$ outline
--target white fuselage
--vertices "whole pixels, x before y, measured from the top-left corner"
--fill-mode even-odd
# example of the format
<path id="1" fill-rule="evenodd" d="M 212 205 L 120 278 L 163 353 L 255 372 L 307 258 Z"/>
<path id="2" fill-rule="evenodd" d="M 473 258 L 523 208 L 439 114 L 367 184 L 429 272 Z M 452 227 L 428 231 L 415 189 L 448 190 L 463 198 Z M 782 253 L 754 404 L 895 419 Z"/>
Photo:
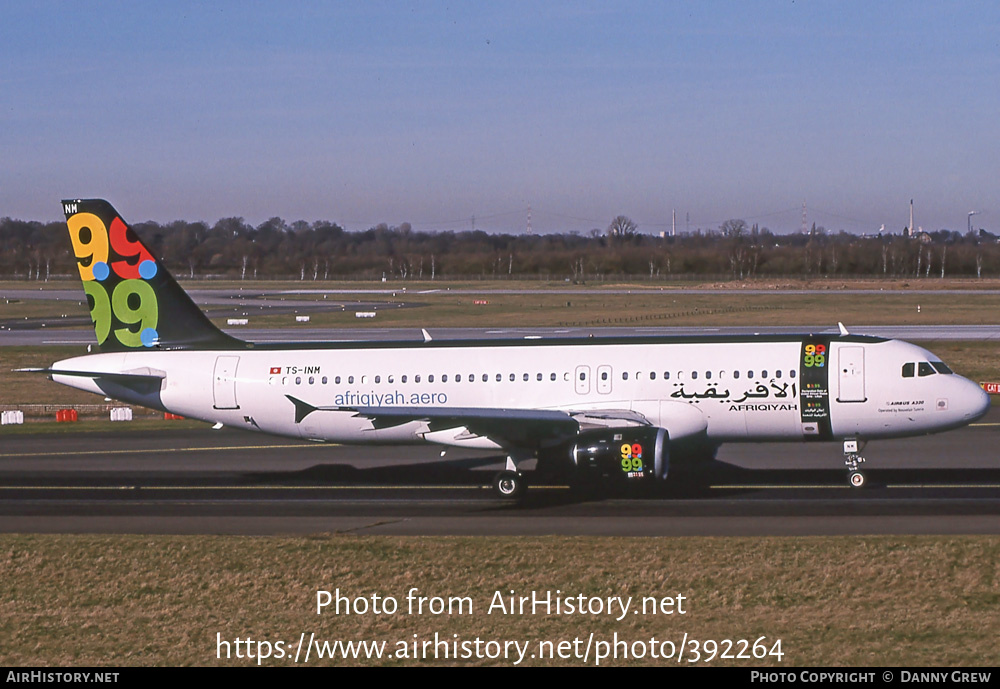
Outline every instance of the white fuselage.
<path id="1" fill-rule="evenodd" d="M 426 422 L 417 420 L 378 429 L 357 408 L 552 410 L 571 412 L 598 425 L 619 425 L 622 411 L 668 431 L 672 440 L 701 435 L 713 444 L 744 441 L 903 437 L 963 426 L 986 412 L 990 400 L 978 385 L 959 376 L 929 367 L 938 357 L 917 346 L 902 341 L 857 337 L 761 337 L 751 338 L 664 338 L 500 341 L 403 343 L 338 343 L 322 346 L 257 347 L 228 351 L 150 350 L 79 357 L 58 362 L 53 368 L 63 370 L 164 374 L 156 400 L 117 391 L 115 396 L 196 419 L 275 434 L 346 443 L 409 443 L 425 441 L 467 447 L 497 447 L 487 439 L 456 432 L 431 432 Z M 55 381 L 104 395 L 109 393 L 90 378 L 53 374 Z M 298 421 L 292 397 L 318 409 Z M 806 358 L 807 342 L 822 342 L 822 358 Z M 912 375 L 905 376 L 905 365 L 913 363 Z"/>

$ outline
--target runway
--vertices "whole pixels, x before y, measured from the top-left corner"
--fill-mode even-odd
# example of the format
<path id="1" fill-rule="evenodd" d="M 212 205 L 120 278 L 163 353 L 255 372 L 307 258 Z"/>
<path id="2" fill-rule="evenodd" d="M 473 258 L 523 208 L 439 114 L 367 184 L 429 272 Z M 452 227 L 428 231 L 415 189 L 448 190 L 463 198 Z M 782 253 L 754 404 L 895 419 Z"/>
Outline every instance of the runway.
<path id="1" fill-rule="evenodd" d="M 487 484 L 504 459 L 494 453 L 449 450 L 443 458 L 437 446 L 357 447 L 317 444 L 227 430 L 193 429 L 0 436 L 0 532 L 240 534 L 353 533 L 423 535 L 494 535 L 741 536 L 841 534 L 1000 534 L 1000 410 L 995 409 L 974 426 L 935 436 L 870 443 L 865 450 L 869 486 L 860 490 L 848 488 L 838 444 L 733 444 L 722 447 L 715 462 L 672 468 L 670 479 L 653 491 L 582 493 L 555 482 L 534 482 L 524 503 L 511 503 L 494 497 Z"/>

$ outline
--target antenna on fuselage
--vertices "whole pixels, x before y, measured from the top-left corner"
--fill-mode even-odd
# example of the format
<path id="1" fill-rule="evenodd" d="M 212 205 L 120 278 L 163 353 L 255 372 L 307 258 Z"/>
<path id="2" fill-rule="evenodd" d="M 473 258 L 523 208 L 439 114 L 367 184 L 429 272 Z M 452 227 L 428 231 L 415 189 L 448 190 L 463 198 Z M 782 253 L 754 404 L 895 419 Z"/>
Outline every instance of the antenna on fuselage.
<path id="1" fill-rule="evenodd" d="M 850 334 L 845 326 L 842 322 L 838 322 L 839 329 L 842 336 L 845 336 Z"/>

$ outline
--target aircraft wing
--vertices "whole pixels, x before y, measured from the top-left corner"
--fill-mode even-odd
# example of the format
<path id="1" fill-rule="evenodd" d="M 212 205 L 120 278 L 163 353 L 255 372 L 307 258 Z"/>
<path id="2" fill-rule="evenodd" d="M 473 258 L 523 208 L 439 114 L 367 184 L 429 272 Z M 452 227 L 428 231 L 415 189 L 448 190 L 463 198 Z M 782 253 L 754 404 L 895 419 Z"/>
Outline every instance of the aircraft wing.
<path id="1" fill-rule="evenodd" d="M 470 440 L 481 437 L 502 448 L 526 448 L 535 449 L 570 440 L 584 430 L 598 427 L 650 425 L 644 416 L 628 410 L 600 410 L 572 411 L 528 409 L 482 408 L 438 408 L 395 406 L 361 407 L 340 406 L 332 407 L 317 407 L 289 395 L 285 396 L 294 404 L 297 424 L 314 411 L 328 411 L 351 412 L 354 416 L 369 419 L 375 429 L 389 428 L 412 422 L 426 423 L 425 439 L 435 443 L 441 438 Z"/>

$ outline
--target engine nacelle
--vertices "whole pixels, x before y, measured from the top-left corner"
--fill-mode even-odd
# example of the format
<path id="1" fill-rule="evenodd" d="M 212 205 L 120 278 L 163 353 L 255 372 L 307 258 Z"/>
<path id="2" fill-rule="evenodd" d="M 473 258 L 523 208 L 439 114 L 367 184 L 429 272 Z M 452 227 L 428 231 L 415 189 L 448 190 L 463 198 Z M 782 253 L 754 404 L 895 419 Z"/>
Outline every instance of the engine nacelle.
<path id="1" fill-rule="evenodd" d="M 580 434 L 569 446 L 570 459 L 577 474 L 584 477 L 605 477 L 624 480 L 630 483 L 667 478 L 669 459 L 668 433 L 666 429 L 654 427 L 623 427 L 588 431 Z"/>

